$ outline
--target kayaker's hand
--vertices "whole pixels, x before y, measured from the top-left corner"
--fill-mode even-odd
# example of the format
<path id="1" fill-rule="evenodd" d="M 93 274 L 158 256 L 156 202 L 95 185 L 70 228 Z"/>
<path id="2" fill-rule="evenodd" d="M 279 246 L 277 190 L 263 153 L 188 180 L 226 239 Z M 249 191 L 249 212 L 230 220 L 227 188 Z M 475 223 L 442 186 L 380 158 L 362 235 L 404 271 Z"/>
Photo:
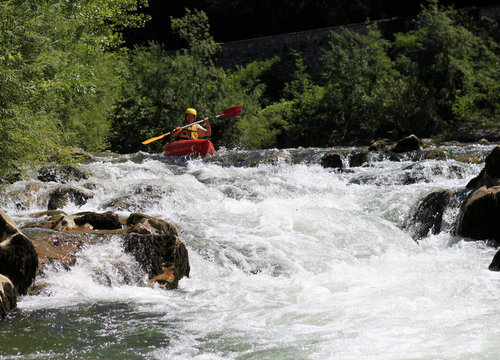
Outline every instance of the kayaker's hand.
<path id="1" fill-rule="evenodd" d="M 207 117 L 203 119 L 205 124 L 207 127 L 211 125 L 210 124 L 208 118 L 209 117 Z"/>

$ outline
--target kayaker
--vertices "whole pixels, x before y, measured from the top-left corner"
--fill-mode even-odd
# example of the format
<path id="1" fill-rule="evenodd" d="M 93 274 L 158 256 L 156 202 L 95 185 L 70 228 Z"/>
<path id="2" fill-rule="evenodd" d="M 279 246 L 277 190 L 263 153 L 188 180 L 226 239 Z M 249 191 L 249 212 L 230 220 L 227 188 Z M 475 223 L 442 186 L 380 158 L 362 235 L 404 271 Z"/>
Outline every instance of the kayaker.
<path id="1" fill-rule="evenodd" d="M 212 135 L 211 127 L 210 123 L 207 117 L 203 119 L 206 127 L 206 129 L 199 124 L 193 124 L 192 126 L 186 127 L 182 129 L 181 126 L 177 127 L 175 132 L 172 135 L 175 141 L 180 140 L 195 140 L 199 138 L 208 137 Z M 185 120 L 183 126 L 193 123 L 195 121 L 197 114 L 196 110 L 193 108 L 187 108 L 185 114 Z"/>

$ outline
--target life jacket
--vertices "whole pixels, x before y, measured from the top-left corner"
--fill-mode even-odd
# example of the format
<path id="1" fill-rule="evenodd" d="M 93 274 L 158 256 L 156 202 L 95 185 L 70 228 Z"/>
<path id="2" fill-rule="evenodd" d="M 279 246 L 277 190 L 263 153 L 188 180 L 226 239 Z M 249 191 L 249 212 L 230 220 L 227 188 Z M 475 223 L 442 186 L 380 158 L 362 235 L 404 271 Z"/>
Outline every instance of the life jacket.
<path id="1" fill-rule="evenodd" d="M 194 124 L 190 126 L 183 129 L 177 137 L 179 138 L 177 139 L 190 140 L 194 140 L 198 139 L 198 132 L 197 130 L 198 124 Z"/>

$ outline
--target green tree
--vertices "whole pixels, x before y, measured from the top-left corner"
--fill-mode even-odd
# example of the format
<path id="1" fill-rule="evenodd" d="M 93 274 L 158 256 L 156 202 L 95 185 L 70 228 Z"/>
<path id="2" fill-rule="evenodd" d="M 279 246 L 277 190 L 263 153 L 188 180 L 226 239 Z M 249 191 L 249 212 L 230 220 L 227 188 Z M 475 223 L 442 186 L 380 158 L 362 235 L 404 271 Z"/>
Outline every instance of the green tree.
<path id="1" fill-rule="evenodd" d="M 429 135 L 450 132 L 462 125 L 485 125 L 498 116 L 499 92 L 499 59 L 496 54 L 497 48 L 495 43 L 487 38 L 484 33 L 479 36 L 463 25 L 464 16 L 452 8 L 441 8 L 436 0 L 430 0 L 416 19 L 416 29 L 403 34 L 396 34 L 393 46 L 399 69 L 409 80 L 411 84 L 403 95 L 409 98 L 414 110 L 410 117 L 414 123 L 421 123 L 421 135 Z"/>
<path id="2" fill-rule="evenodd" d="M 323 126 L 330 136 L 331 141 L 341 143 L 357 139 L 370 139 L 374 137 L 383 136 L 393 128 L 398 115 L 397 110 L 399 94 L 404 86 L 399 73 L 395 69 L 394 64 L 388 54 L 390 42 L 382 38 L 380 31 L 369 25 L 367 35 L 358 34 L 346 29 L 339 34 L 332 33 L 328 48 L 322 59 L 325 67 L 324 78 L 326 82 L 324 100 L 326 104 L 324 116 L 326 120 Z"/>
<path id="3" fill-rule="evenodd" d="M 119 54 L 109 52 L 121 44 L 121 36 L 118 31 L 122 27 L 140 24 L 145 17 L 129 13 L 138 7 L 136 0 L 98 1 L 68 1 L 46 0 L 36 1 L 4 0 L 0 4 L 0 167 L 4 170 L 15 166 L 20 167 L 24 161 L 45 161 L 60 155 L 65 146 L 79 145 L 90 150 L 102 149 L 105 145 L 105 137 L 108 125 L 105 118 L 114 104 L 116 93 L 113 89 L 118 81 Z"/>

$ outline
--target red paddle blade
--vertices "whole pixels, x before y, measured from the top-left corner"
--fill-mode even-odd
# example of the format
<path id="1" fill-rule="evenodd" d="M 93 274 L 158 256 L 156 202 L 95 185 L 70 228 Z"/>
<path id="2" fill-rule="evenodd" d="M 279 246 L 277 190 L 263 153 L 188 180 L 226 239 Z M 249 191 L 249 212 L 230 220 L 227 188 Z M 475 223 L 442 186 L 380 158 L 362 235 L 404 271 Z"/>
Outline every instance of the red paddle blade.
<path id="1" fill-rule="evenodd" d="M 238 105 L 238 106 L 231 107 L 227 109 L 221 114 L 220 113 L 219 117 L 230 118 L 238 116 L 241 114 L 241 106 Z"/>

